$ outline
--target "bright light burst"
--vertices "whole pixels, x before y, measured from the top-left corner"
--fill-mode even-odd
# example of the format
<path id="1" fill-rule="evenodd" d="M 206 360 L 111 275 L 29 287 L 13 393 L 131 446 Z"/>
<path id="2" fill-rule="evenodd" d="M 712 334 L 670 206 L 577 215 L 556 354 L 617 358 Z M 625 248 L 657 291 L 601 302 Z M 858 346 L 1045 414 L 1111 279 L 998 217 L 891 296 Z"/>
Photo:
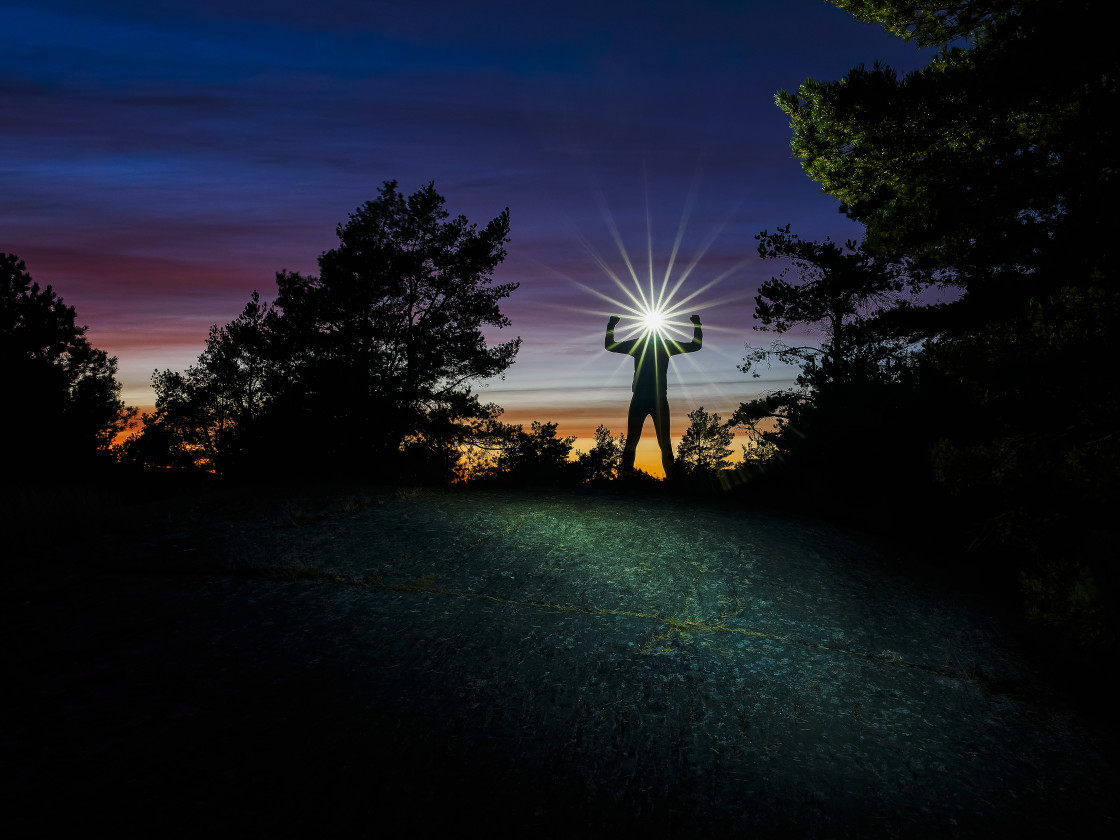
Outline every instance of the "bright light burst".
<path id="1" fill-rule="evenodd" d="M 683 314 L 683 308 L 685 301 L 674 303 L 671 292 L 656 298 L 645 293 L 641 286 L 636 284 L 633 292 L 625 288 L 630 304 L 614 301 L 623 314 L 623 329 L 629 329 L 631 333 L 666 339 L 674 328 L 687 329 L 692 327 Z"/>
<path id="2" fill-rule="evenodd" d="M 721 231 L 722 225 L 710 234 L 687 264 L 679 266 L 678 259 L 698 185 L 695 181 L 691 189 L 663 272 L 655 267 L 652 227 L 647 200 L 647 230 L 645 259 L 636 265 L 624 244 L 622 236 L 601 195 L 597 196 L 604 218 L 625 267 L 623 272 L 616 272 L 601 255 L 585 241 L 583 247 L 612 281 L 619 294 L 608 294 L 575 281 L 581 287 L 611 305 L 607 314 L 621 316 L 618 328 L 622 340 L 640 337 L 654 337 L 664 340 L 686 340 L 692 330 L 691 315 L 725 302 L 706 299 L 708 292 L 723 279 L 739 270 L 745 263 L 740 263 L 701 284 L 695 284 L 686 294 L 683 288 Z"/>
<path id="3" fill-rule="evenodd" d="M 619 316 L 615 332 L 618 341 L 656 337 L 660 342 L 675 341 L 688 342 L 695 327 L 690 318 L 712 308 L 741 305 L 743 298 L 741 288 L 716 300 L 710 291 L 725 279 L 741 271 L 750 261 L 745 259 L 699 281 L 696 277 L 700 264 L 727 224 L 725 220 L 694 245 L 693 255 L 689 260 L 680 259 L 690 215 L 695 205 L 699 182 L 697 175 L 688 193 L 676 233 L 664 263 L 656 259 L 651 215 L 647 193 L 645 254 L 630 252 L 601 192 L 595 191 L 601 213 L 624 267 L 620 272 L 583 236 L 576 234 L 585 252 L 613 284 L 613 288 L 593 286 L 567 275 L 561 276 L 604 303 L 594 308 L 578 307 L 578 311 L 600 317 Z M 705 331 L 721 332 L 729 329 L 705 320 Z M 696 367 L 696 362 L 689 356 L 688 362 Z"/>
<path id="4" fill-rule="evenodd" d="M 710 280 L 678 298 L 684 285 L 703 256 L 706 247 L 685 267 L 674 275 L 674 269 L 683 234 L 683 225 L 677 236 L 663 274 L 656 279 L 651 242 L 649 243 L 648 264 L 640 275 L 622 241 L 617 229 L 608 216 L 608 224 L 626 268 L 624 276 L 615 273 L 605 260 L 589 248 L 588 252 L 612 281 L 621 295 L 610 295 L 582 284 L 578 284 L 612 306 L 610 313 L 621 316 L 619 328 L 626 338 L 650 336 L 662 339 L 680 338 L 692 331 L 689 314 L 711 307 L 714 303 L 697 301 L 730 272 Z M 627 274 L 629 282 L 623 279 Z"/>
<path id="5" fill-rule="evenodd" d="M 655 306 L 650 308 L 644 308 L 639 319 L 645 332 L 650 333 L 655 333 L 660 335 L 667 323 L 667 312 Z"/>

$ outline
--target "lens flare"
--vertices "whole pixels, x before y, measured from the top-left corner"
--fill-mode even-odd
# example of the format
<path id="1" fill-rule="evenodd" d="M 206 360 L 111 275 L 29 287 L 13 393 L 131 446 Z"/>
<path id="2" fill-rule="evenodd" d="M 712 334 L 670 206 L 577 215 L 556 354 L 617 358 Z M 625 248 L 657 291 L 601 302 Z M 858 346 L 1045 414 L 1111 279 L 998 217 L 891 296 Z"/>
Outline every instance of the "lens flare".
<path id="1" fill-rule="evenodd" d="M 666 312 L 660 308 L 655 306 L 648 308 L 643 308 L 638 319 L 645 333 L 661 336 L 668 325 L 668 320 Z"/>
<path id="2" fill-rule="evenodd" d="M 688 193 L 675 237 L 663 248 L 655 248 L 652 221 L 647 194 L 644 260 L 629 249 L 601 191 L 594 191 L 608 231 L 623 265 L 620 271 L 584 236 L 576 234 L 577 241 L 613 286 L 593 285 L 565 274 L 560 275 L 572 284 L 600 300 L 602 304 L 595 308 L 573 307 L 582 313 L 593 313 L 598 318 L 615 316 L 614 328 L 617 340 L 646 339 L 662 342 L 688 342 L 697 323 L 693 319 L 705 310 L 738 304 L 744 299 L 741 288 L 719 299 L 710 298 L 711 290 L 725 279 L 743 270 L 750 262 L 749 257 L 725 267 L 714 276 L 699 279 L 700 265 L 728 222 L 720 223 L 698 242 L 691 258 L 686 260 L 682 258 L 686 229 L 698 193 L 699 177 L 698 173 Z M 733 328 L 707 324 L 705 328 L 710 332 L 728 331 Z M 663 267 L 657 265 L 659 251 L 664 255 Z M 687 362 L 695 367 L 697 363 L 689 357 Z"/>
<path id="3" fill-rule="evenodd" d="M 601 194 L 597 195 L 604 220 L 625 270 L 618 272 L 584 237 L 579 237 L 585 251 L 614 284 L 615 295 L 568 277 L 576 285 L 609 304 L 609 309 L 595 310 L 597 315 L 618 315 L 618 335 L 623 340 L 642 337 L 668 341 L 688 341 L 694 326 L 689 317 L 706 309 L 739 300 L 737 294 L 719 302 L 708 298 L 709 291 L 727 277 L 741 270 L 749 261 L 744 260 L 731 266 L 717 275 L 697 283 L 693 275 L 721 231 L 722 224 L 709 234 L 688 262 L 678 261 L 697 187 L 694 181 L 663 270 L 656 268 L 654 242 L 647 198 L 645 260 L 635 260 L 625 245 L 620 231 Z"/>

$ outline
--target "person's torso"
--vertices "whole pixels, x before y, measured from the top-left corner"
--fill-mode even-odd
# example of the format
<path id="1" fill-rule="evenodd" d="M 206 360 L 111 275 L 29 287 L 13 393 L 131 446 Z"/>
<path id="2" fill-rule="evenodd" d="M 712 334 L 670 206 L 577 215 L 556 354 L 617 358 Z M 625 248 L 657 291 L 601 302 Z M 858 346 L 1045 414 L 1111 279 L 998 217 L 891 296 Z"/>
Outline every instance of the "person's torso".
<path id="1" fill-rule="evenodd" d="M 670 354 L 661 341 L 642 341 L 637 344 L 631 354 L 634 358 L 635 364 L 635 370 L 632 386 L 632 391 L 653 391 L 657 393 L 665 393 L 667 386 L 667 373 Z"/>

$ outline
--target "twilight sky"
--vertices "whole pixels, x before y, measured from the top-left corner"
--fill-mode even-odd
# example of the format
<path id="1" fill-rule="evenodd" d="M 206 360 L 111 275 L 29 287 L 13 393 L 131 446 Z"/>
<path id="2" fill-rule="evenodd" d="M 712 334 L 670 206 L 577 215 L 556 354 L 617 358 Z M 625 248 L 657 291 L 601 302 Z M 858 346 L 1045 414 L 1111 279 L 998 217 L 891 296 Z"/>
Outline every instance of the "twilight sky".
<path id="1" fill-rule="evenodd" d="M 318 0 L 38 0 L 0 4 L 0 24 L 7 35 L 0 62 L 0 249 L 22 257 L 36 282 L 52 285 L 89 328 L 90 342 L 118 357 L 127 403 L 150 408 L 152 369 L 185 369 L 201 352 L 209 325 L 233 320 L 255 288 L 271 300 L 277 269 L 315 273 L 317 254 L 336 245 L 335 226 L 392 178 L 406 195 L 432 180 L 451 211 L 481 225 L 509 206 L 512 242 L 495 280 L 522 283 L 503 308 L 514 324 L 495 338 L 523 337 L 522 350 L 504 379 L 482 389 L 483 399 L 506 407 L 506 422 L 558 421 L 561 433 L 587 439 L 597 424 L 624 432 L 632 362 L 601 347 L 606 317 L 619 309 L 594 293 L 624 298 L 605 270 L 629 278 L 614 232 L 641 277 L 663 278 L 679 235 L 670 286 L 686 274 L 677 297 L 691 295 L 705 325 L 705 349 L 674 361 L 669 392 L 675 437 L 687 427 L 686 413 L 699 405 L 727 416 L 738 403 L 789 378 L 787 369 L 755 381 L 737 370 L 746 340 L 766 340 L 750 330 L 755 287 L 779 269 L 756 258 L 754 234 L 788 223 L 805 238 L 860 236 L 791 156 L 788 121 L 772 102 L 777 89 L 797 87 L 805 78 L 837 79 L 854 65 L 882 59 L 902 72 L 926 64 L 930 56 L 820 0 L 495 2 Z M 660 475 L 650 422 L 639 450 L 639 464 Z"/>

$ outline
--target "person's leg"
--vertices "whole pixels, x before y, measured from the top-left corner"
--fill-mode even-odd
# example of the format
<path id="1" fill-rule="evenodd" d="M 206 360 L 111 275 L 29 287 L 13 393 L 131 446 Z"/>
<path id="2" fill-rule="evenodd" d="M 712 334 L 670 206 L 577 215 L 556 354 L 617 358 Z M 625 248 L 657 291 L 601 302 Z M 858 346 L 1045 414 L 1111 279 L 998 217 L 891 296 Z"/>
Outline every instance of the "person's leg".
<path id="1" fill-rule="evenodd" d="M 658 443 L 661 451 L 663 467 L 666 478 L 670 477 L 674 459 L 671 443 L 670 430 L 670 417 L 669 408 L 666 396 L 662 395 L 659 399 L 652 414 Z"/>
<path id="2" fill-rule="evenodd" d="M 650 413 L 647 403 L 636 392 L 632 397 L 629 409 L 626 439 L 622 460 L 622 472 L 633 471 L 636 452 L 636 448 L 639 441 L 646 416 Z"/>

